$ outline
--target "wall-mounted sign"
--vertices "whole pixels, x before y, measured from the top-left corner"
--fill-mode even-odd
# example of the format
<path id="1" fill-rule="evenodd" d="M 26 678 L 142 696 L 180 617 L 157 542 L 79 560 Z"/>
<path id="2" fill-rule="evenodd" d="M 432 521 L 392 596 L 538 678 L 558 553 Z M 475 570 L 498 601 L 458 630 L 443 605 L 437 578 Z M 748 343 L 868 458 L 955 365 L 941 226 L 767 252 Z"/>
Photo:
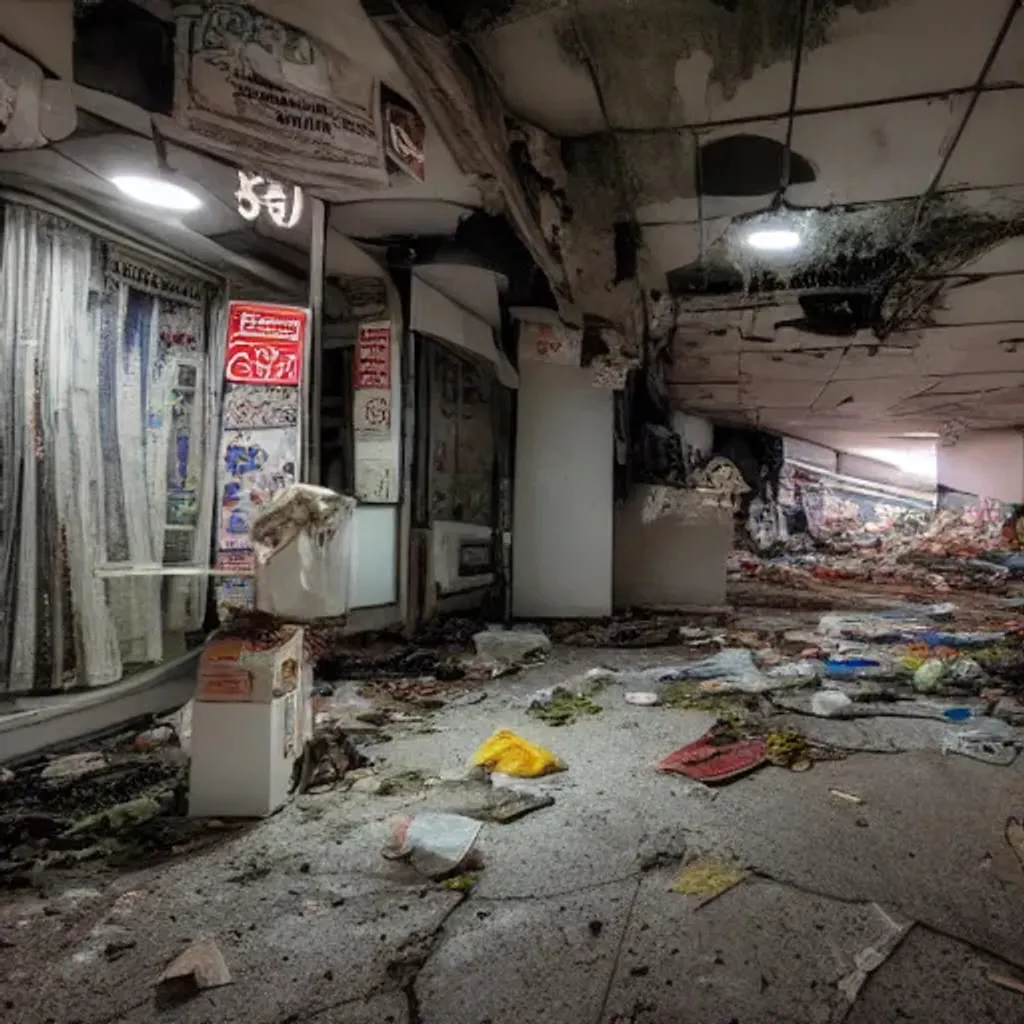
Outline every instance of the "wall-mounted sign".
<path id="1" fill-rule="evenodd" d="M 225 367 L 225 378 L 228 382 L 260 385 L 297 386 L 301 380 L 302 358 L 308 323 L 308 310 L 300 307 L 282 306 L 263 303 L 231 302 L 229 306 Z"/>
<path id="2" fill-rule="evenodd" d="M 391 326 L 388 321 L 362 323 L 360 327 L 353 368 L 353 424 L 356 439 L 362 441 L 388 440 L 392 434 L 391 341 Z"/>
<path id="3" fill-rule="evenodd" d="M 205 3 L 181 6 L 177 21 L 174 118 L 185 128 L 203 137 L 203 148 L 221 153 L 234 162 L 263 169 L 285 180 L 313 181 L 325 186 L 359 184 L 388 185 L 382 137 L 379 82 L 357 52 L 343 53 L 241 2 L 209 0 Z"/>
<path id="4" fill-rule="evenodd" d="M 246 221 L 255 222 L 264 210 L 273 223 L 280 228 L 290 229 L 296 226 L 301 219 L 304 205 L 303 193 L 301 187 L 288 185 L 261 175 L 238 170 L 238 188 L 235 194 L 238 212 Z"/>
<path id="5" fill-rule="evenodd" d="M 354 386 L 357 390 L 370 389 L 391 390 L 391 326 L 389 321 L 364 323 L 360 327 L 354 367 Z"/>

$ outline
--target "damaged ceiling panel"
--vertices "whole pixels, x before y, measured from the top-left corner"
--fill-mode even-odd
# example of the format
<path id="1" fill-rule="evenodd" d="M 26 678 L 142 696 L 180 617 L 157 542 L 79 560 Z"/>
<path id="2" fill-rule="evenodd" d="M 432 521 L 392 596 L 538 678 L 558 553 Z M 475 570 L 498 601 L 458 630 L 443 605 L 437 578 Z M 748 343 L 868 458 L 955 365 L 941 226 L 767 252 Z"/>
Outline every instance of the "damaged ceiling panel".
<path id="1" fill-rule="evenodd" d="M 469 42 L 516 116 L 561 137 L 569 218 L 562 231 L 566 268 L 583 312 L 620 321 L 633 299 L 632 276 L 646 297 L 652 336 L 672 357 L 665 377 L 673 403 L 736 421 L 860 420 L 860 429 L 884 429 L 885 416 L 927 420 L 922 429 L 940 429 L 940 415 L 970 422 L 983 405 L 1024 424 L 1024 409 L 978 401 L 992 394 L 990 374 L 1024 374 L 1024 227 L 1024 140 L 1011 126 L 1024 122 L 1024 15 L 1012 0 L 635 0 L 492 0 L 476 4 L 437 0 L 449 26 Z M 786 251 L 757 249 L 751 242 L 755 231 L 797 238 Z M 607 239 L 630 237 L 630 221 L 636 246 L 627 263 Z M 1011 376 L 999 395 L 1017 394 L 1017 376 Z"/>

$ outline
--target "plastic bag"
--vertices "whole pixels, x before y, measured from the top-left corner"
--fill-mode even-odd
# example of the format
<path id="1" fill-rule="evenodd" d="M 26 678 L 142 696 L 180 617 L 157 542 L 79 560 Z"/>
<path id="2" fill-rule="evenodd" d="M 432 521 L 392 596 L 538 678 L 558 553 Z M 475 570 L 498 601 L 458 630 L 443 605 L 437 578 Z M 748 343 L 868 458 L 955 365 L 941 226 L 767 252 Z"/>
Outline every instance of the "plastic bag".
<path id="1" fill-rule="evenodd" d="M 944 754 L 955 753 L 994 765 L 1006 766 L 1014 761 L 1018 752 L 1015 730 L 1007 723 L 1000 719 L 987 719 L 977 720 L 968 726 L 949 730 L 943 739 L 942 750 Z"/>
<path id="2" fill-rule="evenodd" d="M 933 658 L 927 660 L 915 671 L 913 679 L 913 686 L 916 691 L 926 693 L 936 692 L 943 688 L 947 681 L 948 674 L 947 663 L 940 659 Z"/>
<path id="3" fill-rule="evenodd" d="M 439 878 L 457 871 L 471 852 L 482 826 L 481 822 L 461 815 L 441 813 L 424 813 L 412 817 L 404 816 L 396 821 L 392 843 L 382 851 L 387 859 L 407 859 L 418 873 L 428 878 Z"/>
<path id="4" fill-rule="evenodd" d="M 509 730 L 499 730 L 481 745 L 474 755 L 472 761 L 474 765 L 482 766 L 491 771 L 519 777 L 537 777 L 567 769 L 565 763 L 552 753 L 526 740 Z"/>

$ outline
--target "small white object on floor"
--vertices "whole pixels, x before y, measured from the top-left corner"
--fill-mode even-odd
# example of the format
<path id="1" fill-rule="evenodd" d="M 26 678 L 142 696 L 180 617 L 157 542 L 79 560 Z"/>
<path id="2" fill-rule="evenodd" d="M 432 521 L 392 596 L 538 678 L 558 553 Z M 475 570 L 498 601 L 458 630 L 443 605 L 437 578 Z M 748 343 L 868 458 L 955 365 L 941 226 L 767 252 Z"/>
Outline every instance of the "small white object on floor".
<path id="1" fill-rule="evenodd" d="M 626 703 L 637 706 L 655 706 L 660 704 L 660 698 L 658 694 L 653 692 L 632 691 L 625 694 L 625 699 Z"/>

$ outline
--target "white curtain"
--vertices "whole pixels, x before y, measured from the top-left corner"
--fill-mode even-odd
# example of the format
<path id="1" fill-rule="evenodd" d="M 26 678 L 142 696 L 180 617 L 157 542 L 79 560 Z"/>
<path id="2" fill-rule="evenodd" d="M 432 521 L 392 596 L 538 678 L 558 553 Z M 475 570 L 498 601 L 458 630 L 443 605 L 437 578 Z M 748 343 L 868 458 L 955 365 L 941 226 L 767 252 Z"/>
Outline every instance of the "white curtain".
<path id="1" fill-rule="evenodd" d="M 0 301 L 0 694 L 106 685 L 121 678 L 125 665 L 161 662 L 165 630 L 194 630 L 203 624 L 207 587 L 205 576 L 166 580 L 145 570 L 168 563 L 209 565 L 226 305 L 219 300 L 210 316 L 206 284 L 138 261 L 126 274 L 122 257 L 116 271 L 108 248 L 92 235 L 52 215 L 10 203 L 4 207 Z M 141 570 L 106 580 L 96 574 L 99 566 L 112 563 Z M 212 333 L 218 344 L 209 352 L 204 341 Z"/>
<path id="2" fill-rule="evenodd" d="M 15 692 L 73 685 L 103 685 L 121 677 L 117 639 L 103 590 L 92 571 L 104 548 L 99 482 L 103 473 L 98 446 L 97 333 L 89 299 L 94 243 L 89 235 L 53 217 L 13 205 L 4 211 L 0 353 L 0 380 L 6 392 L 0 434 L 0 579 L 3 621 L 0 627 L 0 670 L 7 669 L 0 686 Z"/>

